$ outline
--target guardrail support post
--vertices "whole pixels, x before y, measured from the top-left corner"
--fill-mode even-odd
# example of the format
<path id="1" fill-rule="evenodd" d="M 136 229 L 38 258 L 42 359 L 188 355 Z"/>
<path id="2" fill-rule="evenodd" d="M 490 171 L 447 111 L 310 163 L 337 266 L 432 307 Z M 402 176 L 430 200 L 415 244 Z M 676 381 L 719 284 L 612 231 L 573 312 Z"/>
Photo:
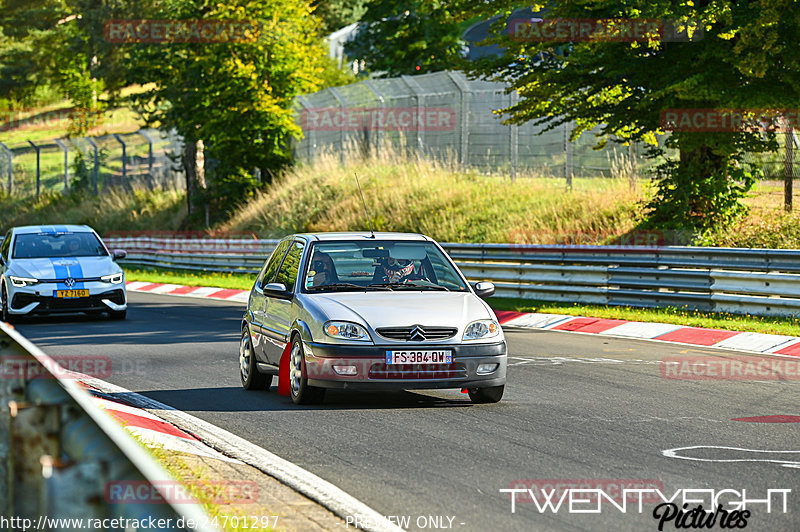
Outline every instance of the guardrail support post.
<path id="1" fill-rule="evenodd" d="M 40 194 L 40 148 L 30 140 L 26 141 L 34 148 L 36 155 L 36 197 L 38 198 Z"/>
<path id="2" fill-rule="evenodd" d="M 99 160 L 98 153 L 98 147 L 94 140 L 90 137 L 86 137 L 87 141 L 93 148 L 93 182 L 94 194 L 97 195 L 98 193 L 98 176 L 99 168 L 98 164 Z"/>
<path id="3" fill-rule="evenodd" d="M 35 520 L 39 516 L 44 484 L 40 459 L 45 455 L 59 456 L 61 451 L 59 439 L 61 407 L 57 405 L 36 405 L 12 401 L 8 404 L 11 422 L 10 440 L 11 458 L 9 465 L 10 495 L 10 509 L 14 516 Z"/>
<path id="4" fill-rule="evenodd" d="M 68 176 L 68 152 L 69 148 L 62 140 L 58 139 L 54 139 L 55 143 L 63 150 L 64 154 L 64 193 L 68 192 L 69 187 Z"/>
<path id="5" fill-rule="evenodd" d="M 42 474 L 44 485 L 40 514 L 53 519 L 101 519 L 108 516 L 103 510 L 104 486 L 107 481 L 107 464 L 102 461 L 85 461 L 63 464 L 55 457 L 46 455 L 41 458 Z M 51 528 L 50 531 L 61 530 L 72 530 L 68 528 Z"/>
<path id="6" fill-rule="evenodd" d="M 7 187 L 9 195 L 13 192 L 13 152 L 4 144 L 0 141 L 0 146 L 5 152 L 8 159 L 7 171 L 7 175 L 8 183 Z"/>

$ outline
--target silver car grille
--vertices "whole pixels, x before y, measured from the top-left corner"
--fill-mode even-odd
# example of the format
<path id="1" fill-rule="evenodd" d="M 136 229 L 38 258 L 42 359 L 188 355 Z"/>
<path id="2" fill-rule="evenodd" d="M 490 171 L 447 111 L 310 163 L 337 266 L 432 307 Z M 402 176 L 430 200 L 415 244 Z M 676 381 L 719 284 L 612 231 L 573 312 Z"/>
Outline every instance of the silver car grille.
<path id="1" fill-rule="evenodd" d="M 385 327 L 376 329 L 379 335 L 388 339 L 400 341 L 431 341 L 448 339 L 454 336 L 457 332 L 457 328 L 451 327 L 434 327 L 428 326 L 415 325 L 404 327 Z"/>

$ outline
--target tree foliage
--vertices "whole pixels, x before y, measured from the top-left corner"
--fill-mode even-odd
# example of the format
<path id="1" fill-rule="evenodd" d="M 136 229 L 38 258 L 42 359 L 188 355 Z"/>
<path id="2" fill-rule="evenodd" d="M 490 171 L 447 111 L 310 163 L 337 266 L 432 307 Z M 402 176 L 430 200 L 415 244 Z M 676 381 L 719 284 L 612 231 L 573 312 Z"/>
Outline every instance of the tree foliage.
<path id="1" fill-rule="evenodd" d="M 104 40 L 103 25 L 111 18 L 122 18 L 149 4 L 150 0 L 143 0 L 134 7 L 133 3 L 123 0 L 0 0 L 0 26 L 4 36 L 0 43 L 0 96 L 20 100 L 27 100 L 38 87 L 48 85 L 55 88 L 71 101 L 76 110 L 70 129 L 73 134 L 84 134 L 93 124 L 104 108 L 123 86 L 124 78 L 125 50 Z"/>
<path id="2" fill-rule="evenodd" d="M 323 69 L 322 60 L 324 56 L 309 3 L 304 0 L 238 0 L 219 4 L 195 0 L 171 0 L 163 3 L 150 18 L 257 22 L 258 29 L 250 40 L 225 42 L 204 42 L 149 44 L 129 44 L 135 65 L 129 71 L 127 82 L 149 84 L 147 91 L 135 97 L 136 105 L 149 123 L 177 131 L 189 146 L 202 139 L 204 144 L 208 190 L 197 198 L 212 201 L 215 215 L 221 216 L 254 190 L 258 173 L 266 180 L 291 160 L 289 138 L 302 133 L 293 120 L 292 102 L 297 95 L 316 90 Z"/>
<path id="3" fill-rule="evenodd" d="M 471 75 L 507 82 L 520 93 L 519 103 L 507 109 L 509 123 L 531 122 L 552 128 L 572 120 L 577 124 L 573 137 L 600 125 L 605 139 L 611 136 L 650 143 L 649 157 L 665 157 L 665 147 L 678 149 L 680 155 L 659 165 L 656 175 L 657 192 L 647 206 L 648 224 L 664 227 L 703 230 L 726 223 L 745 211 L 740 202 L 759 174 L 742 162 L 743 152 L 776 149 L 775 135 L 749 131 L 718 133 L 689 132 L 671 133 L 665 146 L 656 146 L 656 134 L 661 132 L 660 113 L 666 109 L 714 108 L 796 109 L 800 98 L 800 56 L 796 53 L 800 28 L 800 11 L 792 0 L 723 1 L 719 2 L 586 0 L 579 2 L 557 0 L 547 3 L 547 18 L 578 19 L 632 18 L 698 22 L 701 33 L 688 42 L 663 42 L 658 39 L 642 42 L 599 40 L 570 43 L 513 39 L 500 34 L 506 18 L 518 4 L 505 0 L 491 0 L 478 4 L 463 2 L 463 17 L 503 15 L 495 26 L 492 41 L 505 47 L 503 56 L 483 59 L 467 67 Z"/>
<path id="4" fill-rule="evenodd" d="M 359 21 L 366 11 L 367 0 L 315 0 L 312 4 L 314 11 L 314 15 L 320 19 L 322 36 L 327 35 L 353 23 Z"/>
<path id="5" fill-rule="evenodd" d="M 400 3 L 389 0 L 372 0 L 368 5 L 354 40 L 344 47 L 349 57 L 365 61 L 368 70 L 385 77 L 434 72 L 453 68 L 461 60 L 463 45 L 461 38 L 462 28 L 449 2 L 416 0 Z"/>

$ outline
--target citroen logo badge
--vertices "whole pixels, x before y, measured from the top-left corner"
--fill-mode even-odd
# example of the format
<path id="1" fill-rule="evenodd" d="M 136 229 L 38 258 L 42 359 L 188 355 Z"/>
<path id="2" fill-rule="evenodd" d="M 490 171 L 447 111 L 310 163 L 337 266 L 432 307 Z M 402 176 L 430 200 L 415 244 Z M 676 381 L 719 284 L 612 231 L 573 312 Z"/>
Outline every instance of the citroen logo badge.
<path id="1" fill-rule="evenodd" d="M 75 285 L 76 281 L 72 278 L 70 277 L 65 280 L 65 285 L 70 288 L 71 288 Z"/>
<path id="2" fill-rule="evenodd" d="M 424 331 L 418 324 L 411 331 L 409 335 L 409 340 L 424 340 L 426 339 Z"/>

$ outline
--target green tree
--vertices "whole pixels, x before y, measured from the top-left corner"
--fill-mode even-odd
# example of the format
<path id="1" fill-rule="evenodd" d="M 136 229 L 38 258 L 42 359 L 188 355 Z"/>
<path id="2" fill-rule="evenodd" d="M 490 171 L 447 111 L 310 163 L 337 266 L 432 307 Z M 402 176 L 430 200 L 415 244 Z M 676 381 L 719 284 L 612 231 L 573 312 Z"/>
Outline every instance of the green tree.
<path id="1" fill-rule="evenodd" d="M 642 42 L 587 41 L 570 43 L 513 39 L 500 34 L 506 18 L 517 5 L 507 0 L 491 0 L 478 4 L 464 3 L 464 17 L 503 15 L 494 28 L 493 41 L 506 49 L 502 56 L 484 59 L 466 67 L 470 74 L 508 83 L 520 93 L 520 102 L 506 110 L 509 123 L 531 122 L 552 128 L 571 120 L 577 123 L 573 138 L 598 125 L 604 134 L 601 143 L 610 136 L 650 143 L 649 157 L 665 156 L 664 149 L 656 146 L 655 135 L 660 132 L 660 111 L 678 108 L 766 108 L 777 109 L 796 108 L 800 98 L 800 57 L 796 54 L 800 29 L 800 11 L 793 0 L 775 0 L 700 2 L 665 0 L 656 2 L 608 0 L 585 0 L 579 3 L 557 0 L 547 3 L 549 19 L 633 18 L 699 22 L 699 31 L 690 42 L 665 42 L 659 39 Z M 747 210 L 740 202 L 759 174 L 743 163 L 743 152 L 776 149 L 774 133 L 763 138 L 758 132 L 741 131 L 728 133 L 676 132 L 670 135 L 665 147 L 678 149 L 680 156 L 657 167 L 655 196 L 646 206 L 647 224 L 668 228 L 685 228 L 701 231 L 727 223 Z"/>
<path id="2" fill-rule="evenodd" d="M 318 37 L 318 28 L 307 0 L 237 0 L 224 3 L 213 3 L 200 0 L 168 0 L 151 18 L 256 22 L 257 30 L 251 39 L 227 42 L 205 42 L 146 44 L 127 44 L 135 58 L 135 67 L 129 71 L 128 82 L 151 83 L 149 90 L 136 96 L 134 102 L 150 124 L 177 131 L 185 140 L 184 166 L 187 175 L 190 205 L 210 202 L 212 219 L 222 218 L 238 203 L 244 201 L 257 187 L 257 174 L 265 181 L 291 161 L 290 138 L 302 134 L 293 117 L 293 101 L 297 95 L 315 91 L 318 87 L 324 53 Z M 203 142 L 205 163 L 205 183 L 202 174 L 195 175 L 195 150 L 199 140 Z"/>
<path id="3" fill-rule="evenodd" d="M 413 0 L 399 4 L 391 0 L 372 0 L 368 5 L 355 39 L 346 45 L 345 49 L 349 57 L 365 61 L 367 69 L 386 77 L 434 72 L 452 68 L 461 60 L 463 45 L 461 37 L 463 26 L 457 21 L 450 2 Z"/>
<path id="4" fill-rule="evenodd" d="M 367 0 L 316 0 L 311 4 L 314 8 L 314 15 L 320 19 L 321 23 L 320 31 L 323 36 L 327 35 L 353 23 L 357 22 L 363 15 L 366 11 Z"/>
<path id="5" fill-rule="evenodd" d="M 92 127 L 108 103 L 106 96 L 113 98 L 124 83 L 125 52 L 122 48 L 104 39 L 104 23 L 113 18 L 122 18 L 149 4 L 149 0 L 134 3 L 130 0 L 0 0 L 0 24 L 5 38 L 0 41 L 0 96 L 22 99 L 30 96 L 38 86 L 52 86 L 73 103 L 76 110 L 70 129 L 72 134 L 82 134 Z"/>

